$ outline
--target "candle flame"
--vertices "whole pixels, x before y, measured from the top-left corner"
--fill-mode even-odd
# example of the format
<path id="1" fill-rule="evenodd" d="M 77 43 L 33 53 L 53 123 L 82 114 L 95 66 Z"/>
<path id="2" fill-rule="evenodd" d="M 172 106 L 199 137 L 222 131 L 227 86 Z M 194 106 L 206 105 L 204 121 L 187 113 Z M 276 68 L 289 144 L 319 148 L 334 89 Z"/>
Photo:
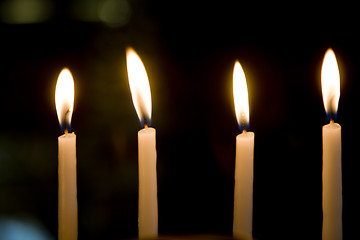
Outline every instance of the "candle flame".
<path id="1" fill-rule="evenodd" d="M 72 75 L 68 68 L 64 68 L 60 73 L 57 82 L 55 93 L 55 101 L 58 119 L 60 124 L 61 128 L 65 127 L 65 131 L 67 131 L 70 127 L 73 110 L 74 98 L 74 83 Z"/>
<path id="2" fill-rule="evenodd" d="M 330 47 L 325 54 L 322 66 L 321 73 L 321 81 L 323 101 L 326 112 L 331 118 L 336 115 L 338 108 L 338 104 L 340 96 L 340 77 L 339 70 L 335 54 Z"/>
<path id="3" fill-rule="evenodd" d="M 151 120 L 152 105 L 151 98 L 150 86 L 147 73 L 144 65 L 137 53 L 131 48 L 127 48 L 126 52 L 127 70 L 130 89 L 133 103 L 139 119 L 142 125 L 148 126 Z"/>
<path id="4" fill-rule="evenodd" d="M 233 94 L 236 117 L 237 117 L 238 124 L 241 130 L 248 127 L 249 123 L 249 111 L 248 94 L 247 85 L 246 81 L 245 74 L 242 67 L 239 62 L 240 61 L 236 61 L 234 66 L 233 77 Z"/>

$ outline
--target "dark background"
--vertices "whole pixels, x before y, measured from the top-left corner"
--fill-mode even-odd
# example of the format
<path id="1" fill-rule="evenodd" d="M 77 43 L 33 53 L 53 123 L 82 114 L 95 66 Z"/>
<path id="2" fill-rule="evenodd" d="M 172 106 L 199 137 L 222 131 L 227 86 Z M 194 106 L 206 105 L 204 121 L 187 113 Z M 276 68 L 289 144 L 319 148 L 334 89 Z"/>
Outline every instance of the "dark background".
<path id="1" fill-rule="evenodd" d="M 322 126 L 328 123 L 323 107 L 320 82 L 321 65 L 325 51 L 330 47 L 335 51 L 339 65 L 341 78 L 341 93 L 337 122 L 342 125 L 343 199 L 343 218 L 344 240 L 358 235 L 359 217 L 359 157 L 358 150 L 360 129 L 358 129 L 360 45 L 358 6 L 305 2 L 286 5 L 282 4 L 236 1 L 179 1 L 101 0 L 54 1 L 46 0 L 9 0 L 0 2 L 0 110 L 0 239 L 10 239 L 4 237 L 10 223 L 21 222 L 38 228 L 47 236 L 43 239 L 57 239 L 57 137 L 61 134 L 55 110 L 54 96 L 57 77 L 63 67 L 68 67 L 74 76 L 75 86 L 75 101 L 72 128 L 77 135 L 77 153 L 79 224 L 79 239 L 110 239 L 137 238 L 137 131 L 141 129 L 131 99 L 126 72 L 125 48 L 130 45 L 137 51 L 146 66 L 152 91 L 153 113 L 152 126 L 157 129 L 159 235 L 198 234 L 232 234 L 235 145 L 235 136 L 240 133 L 235 118 L 232 95 L 232 70 L 236 58 L 242 63 L 247 79 L 250 107 L 250 130 L 255 132 L 253 236 L 257 239 L 321 239 L 322 223 Z"/>

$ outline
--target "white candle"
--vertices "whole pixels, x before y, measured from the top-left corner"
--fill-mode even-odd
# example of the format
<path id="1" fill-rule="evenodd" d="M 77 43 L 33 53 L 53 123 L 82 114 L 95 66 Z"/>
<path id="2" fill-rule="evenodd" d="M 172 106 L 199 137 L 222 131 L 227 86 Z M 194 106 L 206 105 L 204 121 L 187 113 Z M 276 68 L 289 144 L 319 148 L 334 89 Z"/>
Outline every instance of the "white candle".
<path id="1" fill-rule="evenodd" d="M 252 226 L 253 204 L 253 164 L 254 142 L 254 133 L 244 130 L 242 134 L 239 134 L 236 138 L 236 150 L 235 173 L 234 205 L 233 234 L 235 238 L 252 238 Z M 239 62 L 237 61 L 234 66 L 233 81 L 233 91 L 235 110 L 239 126 L 243 128 L 247 126 L 249 122 L 249 109 L 247 88 L 245 74 Z"/>
<path id="2" fill-rule="evenodd" d="M 56 85 L 55 98 L 57 113 L 60 125 L 65 128 L 65 134 L 58 138 L 58 176 L 59 180 L 58 199 L 58 240 L 76 240 L 78 235 L 77 187 L 76 180 L 76 135 L 73 133 L 68 133 L 68 129 L 70 125 L 73 110 L 74 94 L 74 85 L 72 75 L 68 69 L 63 69 L 60 74 Z"/>
<path id="3" fill-rule="evenodd" d="M 331 123 L 323 126 L 323 240 L 337 240 L 342 239 L 342 190 L 341 157 L 341 126 L 336 123 Z"/>
<path id="4" fill-rule="evenodd" d="M 151 120 L 151 95 L 148 77 L 144 66 L 140 58 L 132 48 L 128 48 L 126 52 L 127 58 L 127 69 L 131 93 L 134 106 L 140 121 L 146 127 L 138 132 L 138 149 L 139 179 L 139 214 L 138 216 L 139 238 L 156 238 L 158 235 L 158 214 L 157 191 L 156 155 L 156 133 L 154 128 L 149 128 L 148 126 Z"/>
<path id="5" fill-rule="evenodd" d="M 58 157 L 59 161 L 58 175 L 59 179 L 59 203 L 58 201 L 59 207 L 58 211 L 59 217 L 58 221 L 59 240 L 77 240 L 77 195 L 76 172 L 76 135 L 73 133 L 66 133 L 58 138 L 58 143 L 59 153 Z"/>
<path id="6" fill-rule="evenodd" d="M 253 163 L 254 141 L 254 132 L 245 132 L 236 136 L 236 150 L 235 173 L 234 209 L 233 232 L 234 237 L 252 237 L 252 223 L 253 201 Z"/>
<path id="7" fill-rule="evenodd" d="M 331 120 L 330 123 L 324 126 L 322 131 L 323 135 L 323 223 L 322 240 L 342 240 L 342 185 L 341 150 L 341 126 L 338 124 L 333 122 L 333 117 L 337 111 L 340 94 L 340 79 L 338 67 L 335 55 L 333 51 L 330 48 L 325 55 L 322 67 L 321 76 L 323 100 L 325 109 Z"/>
<path id="8" fill-rule="evenodd" d="M 158 217 L 157 194 L 157 187 L 156 164 L 156 132 L 154 128 L 144 128 L 138 132 L 138 154 L 139 174 L 139 237 L 142 238 L 152 237 L 156 237 L 158 233 Z"/>

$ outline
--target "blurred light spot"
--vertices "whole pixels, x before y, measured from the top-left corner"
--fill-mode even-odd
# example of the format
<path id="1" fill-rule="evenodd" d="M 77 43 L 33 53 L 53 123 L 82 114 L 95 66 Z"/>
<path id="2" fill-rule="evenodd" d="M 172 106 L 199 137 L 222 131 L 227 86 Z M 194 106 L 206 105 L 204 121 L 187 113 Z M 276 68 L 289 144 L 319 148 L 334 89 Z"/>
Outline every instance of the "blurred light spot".
<path id="1" fill-rule="evenodd" d="M 73 3 L 72 8 L 72 12 L 75 18 L 81 21 L 88 22 L 98 22 L 99 20 L 98 13 L 98 9 L 100 1 L 101 0 L 75 0 Z"/>
<path id="2" fill-rule="evenodd" d="M 22 220 L 10 219 L 0 218 L 0 240 L 54 240 L 54 238 L 41 226 L 37 223 L 33 221 L 27 220 Z"/>
<path id="3" fill-rule="evenodd" d="M 109 26 L 112 27 L 121 27 L 127 24 L 130 18 L 131 13 L 131 9 L 129 3 L 125 0 L 104 0 L 100 6 L 99 11 L 99 18 Z"/>
<path id="4" fill-rule="evenodd" d="M 47 21 L 51 17 L 52 13 L 52 2 L 49 0 L 5 0 L 1 5 L 1 17 L 5 23 L 16 24 L 22 24 L 37 23 Z"/>

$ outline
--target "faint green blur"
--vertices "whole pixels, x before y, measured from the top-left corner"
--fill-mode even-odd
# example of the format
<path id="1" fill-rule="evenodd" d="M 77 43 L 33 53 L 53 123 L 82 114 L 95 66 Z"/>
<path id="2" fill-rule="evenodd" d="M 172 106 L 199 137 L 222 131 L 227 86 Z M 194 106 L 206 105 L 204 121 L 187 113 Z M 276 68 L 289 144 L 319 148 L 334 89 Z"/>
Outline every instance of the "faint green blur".
<path id="1" fill-rule="evenodd" d="M 108 25 L 112 27 L 120 27 L 126 25 L 128 22 L 131 14 L 130 7 L 127 1 L 128 0 L 104 0 L 100 8 L 99 9 L 99 15 L 100 19 Z"/>
<path id="2" fill-rule="evenodd" d="M 127 0 L 75 0 L 72 6 L 72 11 L 75 18 L 81 21 L 90 22 L 103 22 L 107 25 L 111 27 L 120 27 L 124 26 L 129 22 L 131 14 L 131 9 L 130 5 Z"/>
<path id="3" fill-rule="evenodd" d="M 46 21 L 51 17 L 53 10 L 53 6 L 52 1 L 48 0 L 5 0 L 1 5 L 1 16 L 2 20 L 6 23 L 13 24 L 25 24 L 38 23 Z"/>

